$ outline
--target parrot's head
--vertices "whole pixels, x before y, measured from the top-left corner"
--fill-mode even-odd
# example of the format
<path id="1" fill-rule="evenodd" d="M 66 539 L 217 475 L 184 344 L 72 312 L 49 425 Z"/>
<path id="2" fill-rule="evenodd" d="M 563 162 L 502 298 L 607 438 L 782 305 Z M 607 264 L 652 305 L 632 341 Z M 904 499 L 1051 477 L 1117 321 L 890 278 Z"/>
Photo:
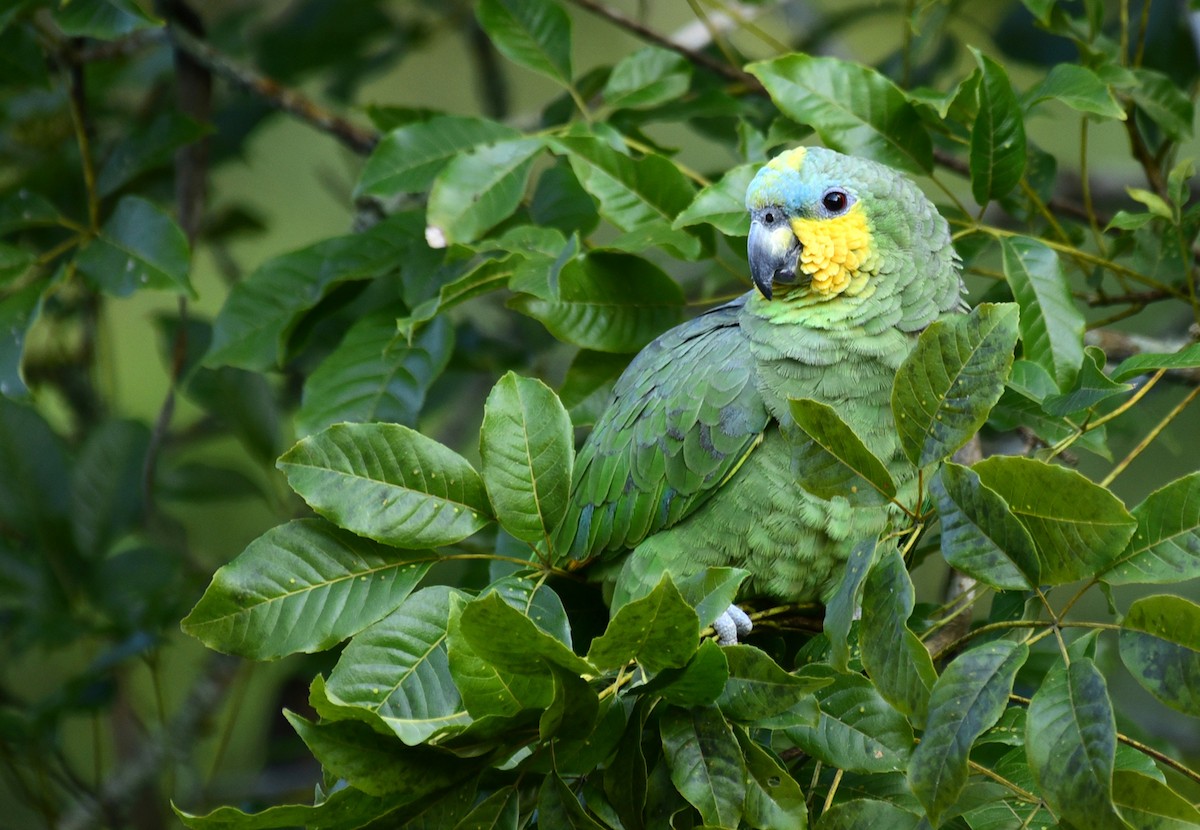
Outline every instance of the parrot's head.
<path id="1" fill-rule="evenodd" d="M 911 293 L 907 284 L 916 280 L 933 280 L 945 285 L 927 286 L 932 294 L 957 296 L 960 280 L 946 222 L 916 185 L 903 175 L 879 163 L 817 147 L 798 147 L 778 155 L 759 171 L 748 188 L 745 202 L 751 217 L 748 251 L 751 276 L 760 293 L 769 301 L 780 287 L 819 300 L 866 295 Z"/>

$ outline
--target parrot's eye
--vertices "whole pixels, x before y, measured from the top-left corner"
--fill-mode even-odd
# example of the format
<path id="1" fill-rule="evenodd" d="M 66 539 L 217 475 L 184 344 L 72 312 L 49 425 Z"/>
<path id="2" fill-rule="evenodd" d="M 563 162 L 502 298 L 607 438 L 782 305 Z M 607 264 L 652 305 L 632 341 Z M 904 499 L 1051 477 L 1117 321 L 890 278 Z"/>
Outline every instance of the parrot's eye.
<path id="1" fill-rule="evenodd" d="M 850 196 L 843 190 L 834 188 L 826 192 L 822 198 L 822 203 L 825 210 L 832 214 L 836 214 L 840 213 L 846 209 L 850 202 Z"/>
<path id="2" fill-rule="evenodd" d="M 774 224 L 775 220 L 775 216 L 773 212 L 768 211 L 763 218 L 765 223 L 768 225 Z"/>

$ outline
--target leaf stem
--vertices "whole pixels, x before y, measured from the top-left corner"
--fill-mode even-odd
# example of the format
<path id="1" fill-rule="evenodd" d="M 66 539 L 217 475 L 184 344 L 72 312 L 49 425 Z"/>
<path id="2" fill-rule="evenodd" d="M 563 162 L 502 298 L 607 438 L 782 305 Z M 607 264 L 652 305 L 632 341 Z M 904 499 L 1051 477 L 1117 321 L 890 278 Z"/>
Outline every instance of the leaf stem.
<path id="1" fill-rule="evenodd" d="M 1030 803 L 1039 805 L 1042 803 L 1039 797 L 1002 776 L 990 769 L 974 761 L 969 761 L 969 766 L 972 771 L 985 776 L 1002 785 L 1009 789 L 1021 799 Z"/>
<path id="2" fill-rule="evenodd" d="M 839 787 L 843 774 L 843 770 L 839 768 L 836 771 L 825 800 L 822 809 L 823 814 L 829 811 L 832 806 L 834 798 Z"/>
<path id="3" fill-rule="evenodd" d="M 1101 487 L 1106 487 L 1132 463 L 1162 432 L 1200 393 L 1200 385 L 1192 389 L 1125 457 L 1099 483 Z"/>

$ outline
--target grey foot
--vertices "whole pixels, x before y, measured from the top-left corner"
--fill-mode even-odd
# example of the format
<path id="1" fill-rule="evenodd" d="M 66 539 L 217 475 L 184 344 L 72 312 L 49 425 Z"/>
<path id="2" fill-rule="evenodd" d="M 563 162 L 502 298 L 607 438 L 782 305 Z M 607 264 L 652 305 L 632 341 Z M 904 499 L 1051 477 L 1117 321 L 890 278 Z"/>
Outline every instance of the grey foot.
<path id="1" fill-rule="evenodd" d="M 717 643 L 721 645 L 734 645 L 738 643 L 738 637 L 748 635 L 753 627 L 752 622 L 748 615 L 735 605 L 730 605 L 713 623 L 713 627 L 718 636 Z"/>

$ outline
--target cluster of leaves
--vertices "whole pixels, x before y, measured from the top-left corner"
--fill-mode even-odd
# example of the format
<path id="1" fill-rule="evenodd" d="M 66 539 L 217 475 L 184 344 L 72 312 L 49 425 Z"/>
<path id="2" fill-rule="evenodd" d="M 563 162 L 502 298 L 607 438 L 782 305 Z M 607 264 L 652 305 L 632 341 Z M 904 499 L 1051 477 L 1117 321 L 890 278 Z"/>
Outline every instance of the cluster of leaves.
<path id="1" fill-rule="evenodd" d="M 354 193 L 379 222 L 268 260 L 233 287 L 211 327 L 195 322 L 182 383 L 270 458 L 279 439 L 243 408 L 272 394 L 265 375 L 283 368 L 302 390 L 291 421 L 299 441 L 277 461 L 290 486 L 316 514 L 271 528 L 219 572 L 182 625 L 212 648 L 260 661 L 340 648 L 334 669 L 311 680 L 308 717 L 288 712 L 289 721 L 327 774 L 312 804 L 179 815 L 190 827 L 755 827 L 892 827 L 1193 826 L 1200 818 L 1184 788 L 1200 779 L 1169 752 L 1124 736 L 1101 669 L 1114 646 L 1128 672 L 1169 708 L 1200 716 L 1200 606 L 1170 593 L 1112 602 L 1102 621 L 1080 616 L 1080 599 L 1110 586 L 1171 584 L 1200 575 L 1200 472 L 1164 483 L 1131 511 L 1104 484 L 1055 462 L 1070 449 L 1109 459 L 1106 425 L 1137 407 L 1168 370 L 1200 366 L 1200 347 L 1133 357 L 1108 371 L 1105 353 L 1084 346 L 1081 301 L 1131 314 L 1156 301 L 1199 315 L 1193 248 L 1200 223 L 1177 146 L 1192 135 L 1195 57 L 1158 69 L 1151 14 L 1106 16 L 1102 2 L 1003 4 L 996 45 L 1034 40 L 1075 48 L 1021 92 L 995 56 L 954 46 L 963 3 L 922 3 L 901 20 L 905 44 L 879 67 L 787 50 L 741 68 L 649 47 L 581 75 L 573 67 L 572 19 L 556 0 L 479 0 L 475 17 L 497 52 L 562 87 L 533 129 L 475 117 L 381 106 L 370 111 L 382 136 L 364 164 Z M 752 643 L 722 649 L 702 633 L 735 597 L 745 574 L 730 567 L 629 588 L 606 625 L 598 596 L 561 569 L 549 540 L 566 512 L 575 428 L 590 424 L 629 355 L 683 317 L 686 292 L 667 271 L 689 273 L 688 290 L 705 301 L 744 285 L 745 185 L 770 152 L 814 135 L 827 145 L 927 177 L 942 192 L 966 269 L 994 282 L 972 314 L 930 326 L 896 378 L 892 401 L 902 447 L 923 486 L 903 501 L 885 467 L 829 406 L 793 401 L 807 459 L 799 485 L 822 497 L 897 501 L 908 522 L 855 548 L 818 634 L 797 631 L 792 606 L 761 611 Z M 29 189 L 2 203 L 0 392 L 20 396 L 28 379 L 25 334 L 44 308 L 80 287 L 118 297 L 149 286 L 189 291 L 187 236 L 153 199 L 122 192 L 149 164 L 195 138 L 195 126 L 173 121 L 111 161 L 116 185 L 88 184 L 86 225 Z M 1147 180 L 1128 194 L 1145 209 L 1101 216 L 1086 188 L 1076 210 L 1063 210 L 1056 158 L 1028 138 L 1027 122 L 1045 108 L 1078 114 L 1082 137 L 1107 124 L 1123 125 Z M 72 476 L 23 439 L 6 453 L 45 490 L 2 489 L 4 543 L 27 561 L 62 544 L 25 529 L 50 507 L 75 524 L 123 519 L 94 558 L 108 568 L 115 540 L 141 521 L 101 505 L 90 515 L 54 496 Z M 477 464 L 428 435 L 430 400 L 452 388 L 455 371 L 502 375 L 483 404 Z M 127 2 L 75 1 L 53 14 L 62 32 L 110 40 L 156 24 Z M 665 121 L 725 145 L 740 162 L 711 181 L 653 137 Z M 978 583 L 961 599 L 918 603 L 909 567 L 934 554 Z M 1033 436 L 1035 457 L 995 456 L 967 465 L 947 460 L 983 426 Z M 528 346 L 517 354 L 479 320 L 499 299 L 520 314 L 503 317 Z M 28 51 L 30 2 L 0 20 L 0 37 Z M 36 410 L 6 401 L 0 411 L 26 434 L 53 434 Z M 120 456 L 138 483 L 151 436 L 145 428 Z M 568 356 L 558 391 L 528 376 Z M 126 480 L 88 487 L 80 493 L 140 491 Z M 972 628 L 943 642 L 961 615 L 979 610 Z M 112 471 L 112 456 L 96 453 L 96 471 Z M 84 8 L 88 29 L 69 28 Z"/>

